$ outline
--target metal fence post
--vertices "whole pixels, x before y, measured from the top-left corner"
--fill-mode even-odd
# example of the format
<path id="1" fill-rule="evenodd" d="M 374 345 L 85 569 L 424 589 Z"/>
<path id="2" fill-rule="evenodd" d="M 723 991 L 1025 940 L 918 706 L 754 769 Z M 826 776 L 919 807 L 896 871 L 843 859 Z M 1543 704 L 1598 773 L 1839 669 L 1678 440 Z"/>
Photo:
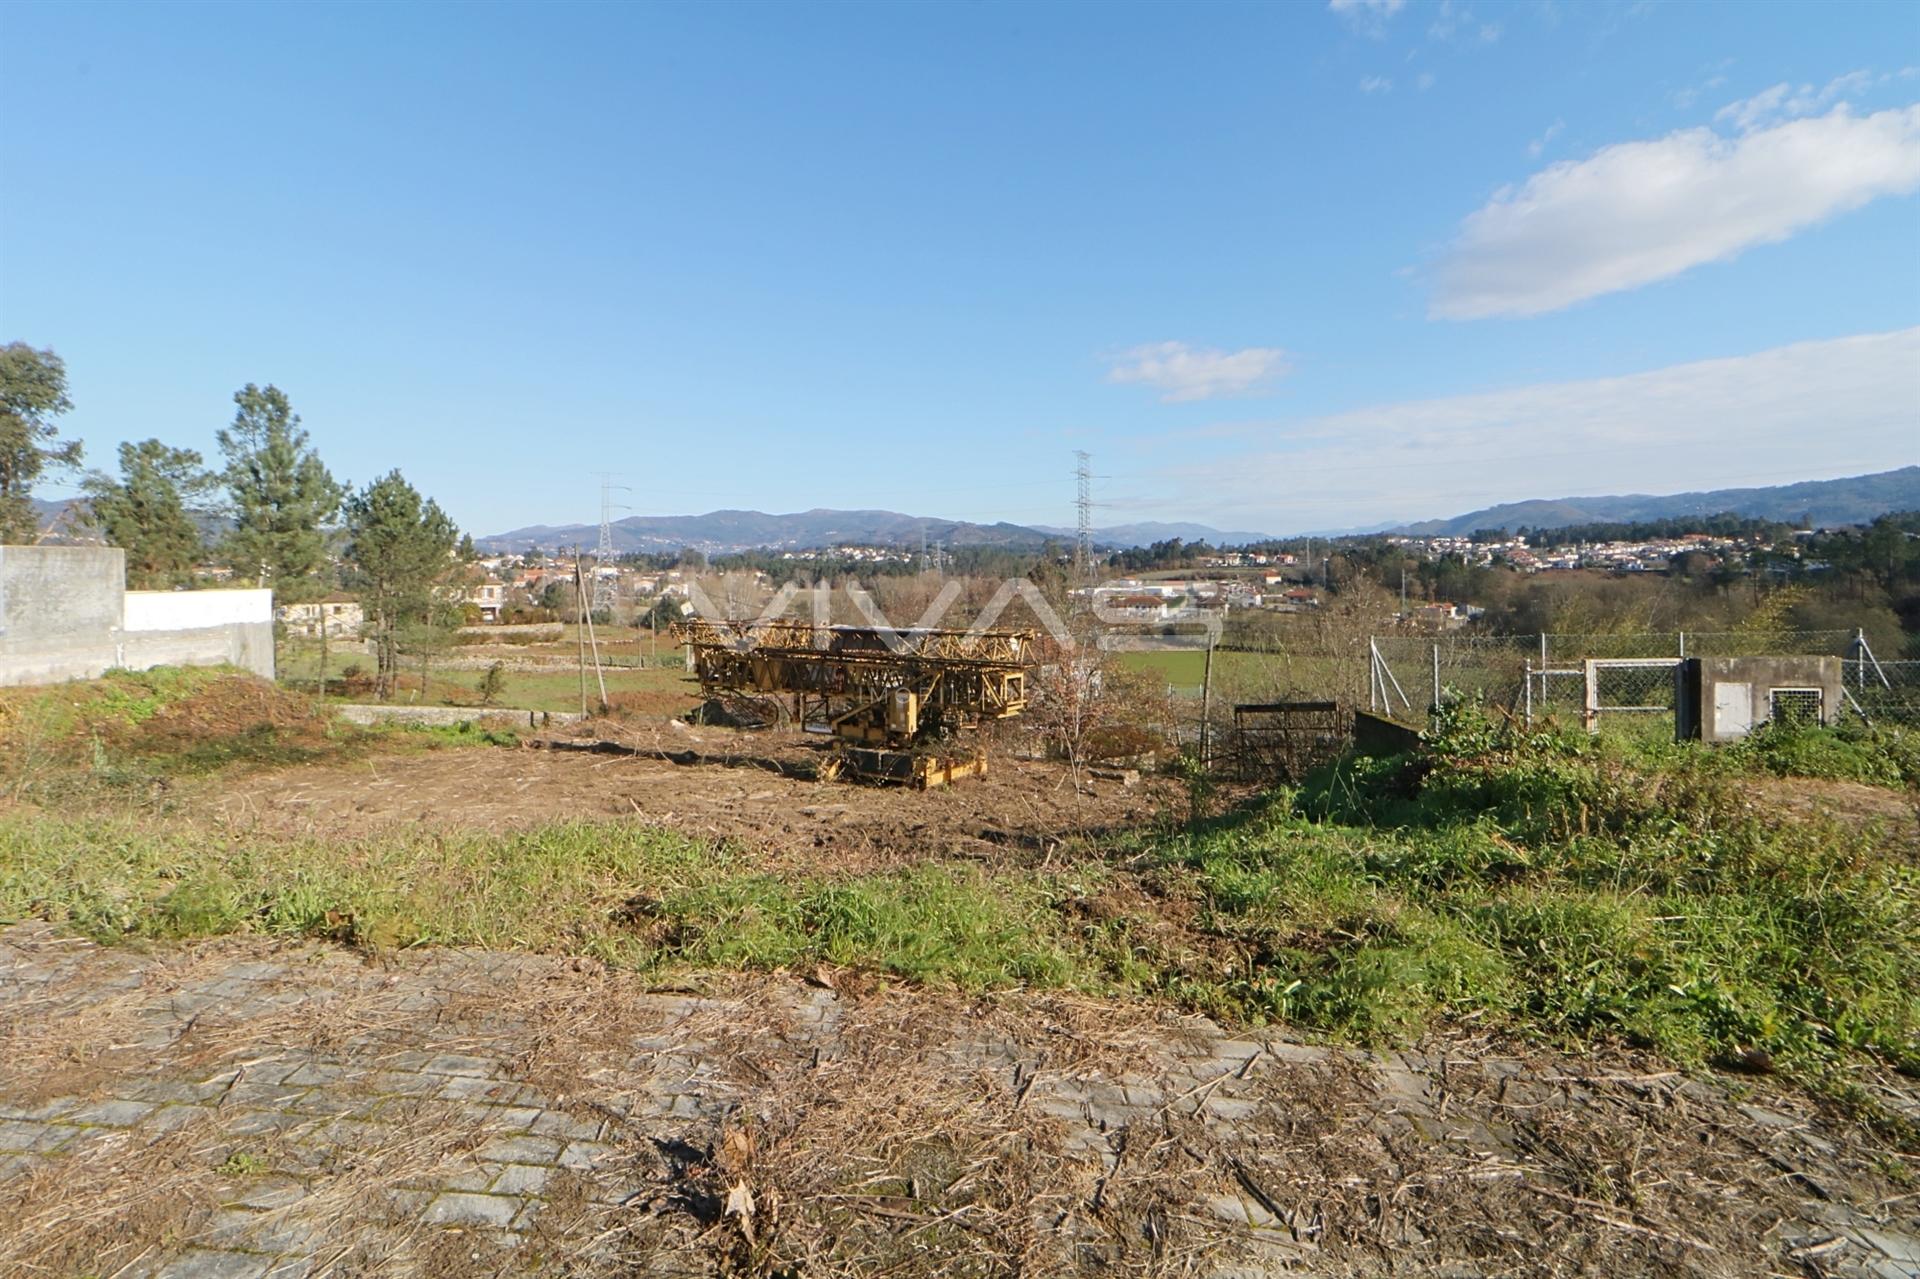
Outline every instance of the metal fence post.
<path id="1" fill-rule="evenodd" d="M 1532 706 L 1532 664 L 1530 659 L 1525 662 L 1523 702 L 1524 706 L 1523 721 L 1527 728 L 1531 729 L 1533 723 Z"/>
<path id="2" fill-rule="evenodd" d="M 1436 640 L 1432 646 L 1432 687 L 1433 697 L 1432 704 L 1434 711 L 1438 712 L 1442 705 L 1441 700 L 1440 665 L 1439 645 Z"/>

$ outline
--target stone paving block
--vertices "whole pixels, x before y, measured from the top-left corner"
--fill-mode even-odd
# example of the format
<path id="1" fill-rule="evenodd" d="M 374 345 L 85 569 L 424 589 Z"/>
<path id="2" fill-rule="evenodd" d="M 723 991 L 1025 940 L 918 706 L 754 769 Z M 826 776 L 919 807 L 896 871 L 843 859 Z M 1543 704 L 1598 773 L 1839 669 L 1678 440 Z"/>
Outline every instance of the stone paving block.
<path id="1" fill-rule="evenodd" d="M 226 1124 L 226 1135 L 234 1137 L 246 1137 L 290 1130 L 315 1122 L 309 1117 L 295 1113 L 272 1110 L 248 1110 Z"/>
<path id="2" fill-rule="evenodd" d="M 309 1192 L 303 1184 L 295 1180 L 282 1178 L 270 1178 L 248 1185 L 230 1201 L 233 1205 L 260 1210 L 284 1209 L 306 1198 Z"/>
<path id="3" fill-rule="evenodd" d="M 614 1154 L 614 1147 L 593 1141 L 574 1141 L 565 1146 L 557 1161 L 559 1167 L 577 1170 L 591 1169 Z"/>
<path id="4" fill-rule="evenodd" d="M 391 1135 L 391 1128 L 385 1124 L 369 1120 L 346 1118 L 337 1118 L 326 1122 L 316 1130 L 314 1136 L 317 1141 L 337 1146 L 366 1147 L 385 1141 Z"/>
<path id="5" fill-rule="evenodd" d="M 287 1109 L 318 1118 L 366 1118 L 380 1105 L 381 1098 L 360 1093 L 347 1086 L 338 1086 L 331 1088 L 317 1087 L 288 1106 Z"/>
<path id="6" fill-rule="evenodd" d="M 197 1103 L 216 1093 L 216 1089 L 184 1081 L 171 1079 L 150 1079 L 141 1081 L 124 1091 L 124 1096 L 165 1105 L 171 1103 Z"/>
<path id="7" fill-rule="evenodd" d="M 1251 1118 L 1261 1110 L 1260 1104 L 1255 1101 L 1216 1095 L 1206 1101 L 1204 1108 L 1209 1118 L 1216 1121 L 1237 1122 Z"/>
<path id="8" fill-rule="evenodd" d="M 41 1135 L 34 1143 L 32 1149 L 37 1153 L 49 1153 L 66 1148 L 86 1130 L 64 1123 L 55 1122 L 46 1124 Z"/>
<path id="9" fill-rule="evenodd" d="M 83 1104 L 76 1098 L 57 1098 L 30 1106 L 25 1106 L 9 1103 L 0 1103 L 0 1119 L 38 1122 L 55 1119 Z"/>
<path id="10" fill-rule="evenodd" d="M 523 1201 L 517 1197 L 470 1193 L 453 1192 L 442 1194 L 434 1199 L 427 1209 L 424 1219 L 431 1224 L 491 1226 L 504 1228 L 510 1225 L 523 1206 Z"/>
<path id="11" fill-rule="evenodd" d="M 488 1127 L 510 1131 L 525 1131 L 542 1113 L 539 1107 L 486 1104 L 475 1112 Z"/>
<path id="12" fill-rule="evenodd" d="M 605 1122 L 597 1119 L 588 1120 L 577 1118 L 559 1110 L 550 1109 L 543 1112 L 530 1124 L 529 1129 L 535 1135 L 591 1142 L 596 1141 L 604 1134 Z"/>
<path id="13" fill-rule="evenodd" d="M 456 1054 L 443 1054 L 430 1060 L 422 1067 L 427 1073 L 468 1076 L 488 1076 L 495 1072 L 498 1064 L 485 1058 Z"/>
<path id="14" fill-rule="evenodd" d="M 1084 1099 L 1067 1094 L 1048 1093 L 1039 1095 L 1030 1095 L 1026 1104 L 1029 1108 L 1071 1125 L 1082 1123 L 1086 1120 L 1086 1104 Z"/>
<path id="15" fill-rule="evenodd" d="M 446 1077 L 401 1070 L 384 1070 L 369 1075 L 365 1082 L 366 1089 L 376 1095 L 422 1096 L 434 1093 L 447 1085 Z"/>
<path id="16" fill-rule="evenodd" d="M 239 1252 L 194 1249 L 171 1259 L 154 1272 L 154 1279 L 260 1279 L 267 1271 L 271 1259 L 252 1254 Z"/>
<path id="17" fill-rule="evenodd" d="M 430 1075 L 426 1077 L 440 1079 L 443 1083 L 436 1095 L 447 1100 L 485 1101 L 503 1104 L 512 1102 L 518 1096 L 519 1086 L 511 1082 L 494 1080 L 478 1076 L 450 1075 Z"/>
<path id="18" fill-rule="evenodd" d="M 515 1163 L 508 1164 L 490 1188 L 492 1193 L 507 1195 L 540 1195 L 555 1169 L 548 1166 Z"/>
<path id="19" fill-rule="evenodd" d="M 79 1109 L 66 1117 L 67 1123 L 97 1126 L 125 1127 L 136 1123 L 158 1108 L 157 1103 L 116 1098 L 93 1103 Z"/>
<path id="20" fill-rule="evenodd" d="M 34 1143 L 42 1137 L 46 1128 L 45 1124 L 19 1120 L 0 1121 L 0 1151 L 13 1152 L 24 1152 L 33 1149 Z"/>
<path id="21" fill-rule="evenodd" d="M 504 1169 L 504 1165 L 496 1162 L 480 1162 L 468 1161 L 458 1166 L 450 1173 L 441 1179 L 441 1184 L 445 1189 L 463 1191 L 483 1191 L 488 1189 Z"/>
<path id="22" fill-rule="evenodd" d="M 564 1143 L 556 1139 L 526 1135 L 490 1140 L 477 1151 L 478 1158 L 500 1162 L 551 1164 L 559 1153 Z"/>
<path id="23" fill-rule="evenodd" d="M 302 1064 L 281 1081 L 289 1086 L 307 1087 L 339 1083 L 349 1073 L 345 1067 L 309 1061 Z"/>
<path id="24" fill-rule="evenodd" d="M 0 1183 L 16 1176 L 25 1175 L 46 1163 L 45 1157 L 31 1154 L 0 1155 Z"/>
<path id="25" fill-rule="evenodd" d="M 387 1191 L 385 1195 L 386 1207 L 392 1218 L 398 1220 L 411 1220 L 420 1216 L 439 1191 L 402 1188 Z"/>
<path id="26" fill-rule="evenodd" d="M 184 1104 L 162 1105 L 140 1123 L 141 1131 L 146 1135 L 157 1137 L 212 1118 L 216 1113 L 211 1106 Z"/>
<path id="27" fill-rule="evenodd" d="M 306 1095 L 307 1089 L 268 1082 L 264 1080 L 244 1079 L 222 1093 L 217 1099 L 224 1107 L 245 1106 L 272 1109 L 283 1109 L 295 1103 Z"/>

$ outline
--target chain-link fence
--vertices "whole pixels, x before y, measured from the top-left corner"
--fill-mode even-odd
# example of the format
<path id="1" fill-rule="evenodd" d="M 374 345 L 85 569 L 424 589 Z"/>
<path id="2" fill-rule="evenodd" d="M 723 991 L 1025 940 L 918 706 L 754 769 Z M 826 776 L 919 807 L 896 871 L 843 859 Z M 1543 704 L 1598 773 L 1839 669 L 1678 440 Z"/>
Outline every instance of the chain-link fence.
<path id="1" fill-rule="evenodd" d="M 1844 684 L 1850 709 L 1873 723 L 1920 725 L 1920 661 L 1896 661 L 1880 662 L 1863 657 L 1846 663 Z"/>
<path id="2" fill-rule="evenodd" d="M 1262 647 L 1221 643 L 1208 658 L 1202 646 L 1127 656 L 1162 674 L 1180 710 L 1183 740 L 1197 740 L 1204 701 L 1210 736 L 1225 737 L 1234 705 L 1325 698 L 1417 723 L 1438 703 L 1475 699 L 1531 723 L 1553 722 L 1649 732 L 1672 732 L 1677 665 L 1687 657 L 1832 656 L 1842 659 L 1846 699 L 1841 715 L 1876 724 L 1920 725 L 1920 661 L 1879 661 L 1859 630 L 1804 631 L 1572 633 L 1490 636 L 1455 633 L 1389 636 Z"/>

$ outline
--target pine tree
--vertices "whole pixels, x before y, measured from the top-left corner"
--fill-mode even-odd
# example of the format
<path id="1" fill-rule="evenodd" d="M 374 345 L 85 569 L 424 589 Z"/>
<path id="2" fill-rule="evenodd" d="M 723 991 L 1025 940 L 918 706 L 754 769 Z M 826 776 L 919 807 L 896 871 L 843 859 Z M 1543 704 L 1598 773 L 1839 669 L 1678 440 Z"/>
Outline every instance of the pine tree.
<path id="1" fill-rule="evenodd" d="M 346 559 L 371 627 L 377 660 L 376 691 L 383 700 L 391 696 L 398 668 L 399 636 L 405 628 L 434 622 L 435 590 L 462 567 L 456 555 L 461 535 L 451 519 L 430 499 L 425 499 L 395 470 L 345 500 Z"/>
<path id="2" fill-rule="evenodd" d="M 26 544 L 36 540 L 40 523 L 30 500 L 31 487 L 47 468 L 74 468 L 80 463 L 82 445 L 78 440 L 59 441 L 53 419 L 73 408 L 67 394 L 64 362 L 51 350 L 36 350 L 21 341 L 0 346 L 0 543 Z"/>
<path id="3" fill-rule="evenodd" d="M 344 492 L 312 449 L 287 396 L 271 383 L 263 389 L 250 383 L 234 396 L 237 408 L 233 424 L 217 436 L 226 463 L 223 477 L 231 502 L 234 526 L 224 545 L 235 574 L 273 588 L 282 601 L 325 593 L 323 570 L 327 560 L 326 525 L 337 515 Z"/>
<path id="4" fill-rule="evenodd" d="M 202 456 L 195 451 L 174 449 L 154 438 L 136 444 L 123 442 L 119 447 L 120 479 L 95 471 L 81 485 L 89 497 L 87 522 L 102 531 L 110 544 L 126 549 L 128 584 L 137 589 L 170 586 L 189 573 L 204 552 L 204 536 L 190 504 L 209 495 L 217 481 L 202 469 Z"/>

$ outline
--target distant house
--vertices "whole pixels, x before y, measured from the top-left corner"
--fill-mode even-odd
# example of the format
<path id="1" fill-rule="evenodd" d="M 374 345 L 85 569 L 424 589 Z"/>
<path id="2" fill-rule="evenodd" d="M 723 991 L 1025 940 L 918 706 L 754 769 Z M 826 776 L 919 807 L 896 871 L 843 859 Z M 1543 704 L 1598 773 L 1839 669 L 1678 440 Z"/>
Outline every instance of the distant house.
<path id="1" fill-rule="evenodd" d="M 1298 606 L 1316 606 L 1320 603 L 1317 596 L 1312 590 L 1296 588 L 1282 592 L 1280 598 L 1286 603 Z"/>
<path id="2" fill-rule="evenodd" d="M 466 593 L 465 602 L 478 608 L 483 622 L 497 622 L 506 601 L 506 584 L 487 580 L 474 586 Z"/>
<path id="3" fill-rule="evenodd" d="M 1109 597 L 1104 603 L 1106 609 L 1117 615 L 1136 620 L 1158 620 L 1164 617 L 1167 611 L 1167 600 L 1157 594 L 1137 593 Z"/>
<path id="4" fill-rule="evenodd" d="M 288 634 L 316 638 L 323 634 L 328 637 L 357 637 L 365 622 L 363 607 L 354 596 L 335 592 L 317 601 L 281 605 L 275 611 L 276 620 L 283 624 Z"/>

